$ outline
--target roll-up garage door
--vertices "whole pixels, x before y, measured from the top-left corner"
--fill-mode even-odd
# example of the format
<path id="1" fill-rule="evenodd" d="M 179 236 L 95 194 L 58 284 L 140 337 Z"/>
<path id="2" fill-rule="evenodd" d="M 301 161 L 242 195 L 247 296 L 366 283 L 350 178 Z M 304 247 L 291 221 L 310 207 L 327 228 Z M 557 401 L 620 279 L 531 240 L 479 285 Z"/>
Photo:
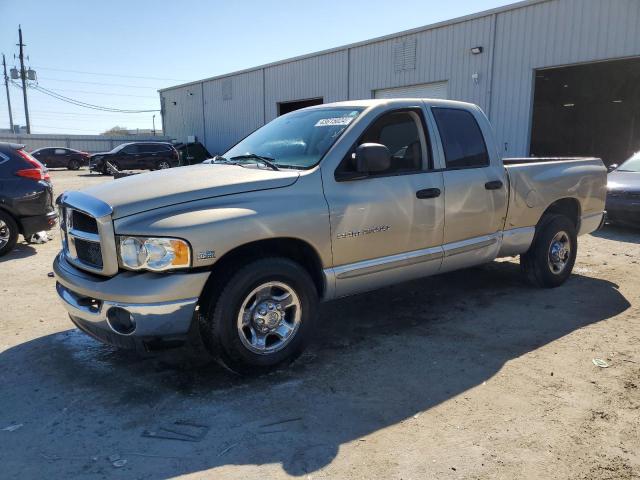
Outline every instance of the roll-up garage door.
<path id="1" fill-rule="evenodd" d="M 384 89 L 375 90 L 374 98 L 378 99 L 389 98 L 424 98 L 447 99 L 447 81 L 443 82 L 439 82 L 422 84 Z"/>

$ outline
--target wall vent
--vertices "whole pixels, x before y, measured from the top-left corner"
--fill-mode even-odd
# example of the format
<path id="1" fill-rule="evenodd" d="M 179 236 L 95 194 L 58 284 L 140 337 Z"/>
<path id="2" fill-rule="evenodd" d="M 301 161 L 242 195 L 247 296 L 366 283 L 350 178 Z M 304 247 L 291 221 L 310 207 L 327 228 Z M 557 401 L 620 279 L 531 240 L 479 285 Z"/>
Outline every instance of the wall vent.
<path id="1" fill-rule="evenodd" d="M 222 99 L 226 101 L 227 100 L 231 100 L 233 96 L 232 87 L 232 80 L 230 79 L 226 79 L 222 81 Z"/>
<path id="2" fill-rule="evenodd" d="M 416 57 L 417 41 L 415 37 L 413 38 L 406 38 L 394 44 L 394 48 L 393 52 L 394 58 L 394 70 L 397 72 L 408 70 L 414 70 L 416 67 Z"/>

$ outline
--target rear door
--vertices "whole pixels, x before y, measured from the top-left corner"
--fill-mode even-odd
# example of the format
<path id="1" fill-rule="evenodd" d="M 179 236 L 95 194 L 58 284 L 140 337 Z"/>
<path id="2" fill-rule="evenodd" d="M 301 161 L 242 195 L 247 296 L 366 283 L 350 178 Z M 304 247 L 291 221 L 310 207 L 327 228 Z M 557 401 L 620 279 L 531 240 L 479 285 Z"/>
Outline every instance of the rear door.
<path id="1" fill-rule="evenodd" d="M 487 262 L 496 258 L 500 245 L 507 207 L 508 191 L 506 172 L 496 152 L 488 150 L 487 144 L 491 145 L 492 136 L 489 124 L 480 110 L 451 107 L 435 107 L 431 109 L 439 134 L 439 148 L 444 160 L 445 219 L 443 271 Z"/>
<path id="2" fill-rule="evenodd" d="M 67 167 L 72 154 L 69 150 L 62 148 L 54 148 L 50 157 L 51 159 L 51 167 Z"/>
<path id="3" fill-rule="evenodd" d="M 155 168 L 155 166 L 159 158 L 161 146 L 156 144 L 139 144 L 139 168 L 151 169 Z"/>
<path id="4" fill-rule="evenodd" d="M 335 171 L 323 172 L 323 185 L 330 212 L 334 270 L 336 278 L 336 295 L 342 296 L 437 272 L 442 258 L 441 246 L 444 226 L 443 174 L 434 169 L 423 108 L 403 108 L 385 112 L 373 121 L 355 143 Z M 389 170 L 355 180 L 341 180 L 347 173 L 355 171 L 355 148 L 364 143 L 378 143 L 387 146 L 393 156 Z"/>

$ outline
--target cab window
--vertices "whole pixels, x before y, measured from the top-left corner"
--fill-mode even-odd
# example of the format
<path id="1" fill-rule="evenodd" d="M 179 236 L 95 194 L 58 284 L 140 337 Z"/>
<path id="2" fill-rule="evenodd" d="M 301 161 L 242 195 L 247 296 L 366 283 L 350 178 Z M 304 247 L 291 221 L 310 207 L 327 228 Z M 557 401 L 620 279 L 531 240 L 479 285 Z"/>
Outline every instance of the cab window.
<path id="1" fill-rule="evenodd" d="M 490 162 L 483 135 L 477 122 L 472 114 L 466 110 L 451 108 L 442 108 L 438 107 L 432 109 L 443 145 L 445 160 L 447 168 L 476 168 L 489 166 Z"/>
<path id="2" fill-rule="evenodd" d="M 381 144 L 387 147 L 391 155 L 391 162 L 389 168 L 381 172 L 375 172 L 376 176 L 383 176 L 423 171 L 425 167 L 429 165 L 427 142 L 422 126 L 421 112 L 410 110 L 402 110 L 384 114 L 371 125 L 360 138 L 352 150 L 338 168 L 338 173 L 342 174 L 356 172 L 355 149 L 358 145 L 366 143 L 374 143 Z"/>

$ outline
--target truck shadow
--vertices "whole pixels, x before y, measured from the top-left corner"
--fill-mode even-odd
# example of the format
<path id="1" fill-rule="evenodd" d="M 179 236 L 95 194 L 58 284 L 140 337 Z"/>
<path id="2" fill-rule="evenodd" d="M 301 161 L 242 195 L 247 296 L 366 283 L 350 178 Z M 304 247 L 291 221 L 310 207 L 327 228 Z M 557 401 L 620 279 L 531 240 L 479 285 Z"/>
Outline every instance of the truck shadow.
<path id="1" fill-rule="evenodd" d="M 126 469 L 128 477 L 169 478 L 228 465 L 260 465 L 279 462 L 288 474 L 304 475 L 330 464 L 343 445 L 404 421 L 489 380 L 508 362 L 586 326 L 615 316 L 631 306 L 613 283 L 575 274 L 562 288 L 537 291 L 521 283 L 516 263 L 496 262 L 487 266 L 424 279 L 323 305 L 317 343 L 288 369 L 258 378 L 244 380 L 178 351 L 144 358 L 103 346 L 73 329 L 27 342 L 0 353 L 0 427 L 16 422 L 25 425 L 2 438 L 7 476 L 38 477 L 44 471 L 52 471 L 57 478 L 84 475 L 108 476 Z M 180 441 L 143 437 L 143 433 L 178 420 L 193 422 L 210 428 L 202 441 Z M 129 463 L 117 471 L 106 458 L 116 452 Z"/>
<path id="2" fill-rule="evenodd" d="M 616 225 L 606 224 L 603 228 L 591 233 L 593 236 L 605 239 L 635 244 L 640 244 L 640 228 L 635 228 Z"/>

